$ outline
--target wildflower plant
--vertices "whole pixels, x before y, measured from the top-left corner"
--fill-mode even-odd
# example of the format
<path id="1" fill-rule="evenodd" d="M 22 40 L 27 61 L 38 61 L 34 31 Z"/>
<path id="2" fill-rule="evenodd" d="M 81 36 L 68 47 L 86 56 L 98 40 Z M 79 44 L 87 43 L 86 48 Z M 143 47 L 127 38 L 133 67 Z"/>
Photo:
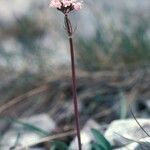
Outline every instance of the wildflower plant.
<path id="1" fill-rule="evenodd" d="M 78 143 L 78 149 L 80 150 L 82 149 L 81 145 L 80 130 L 79 115 L 78 108 L 77 93 L 76 76 L 75 65 L 74 54 L 73 37 L 72 39 L 73 31 L 71 21 L 69 19 L 68 15 L 71 11 L 75 10 L 76 11 L 80 10 L 82 6 L 82 2 L 78 0 L 51 0 L 50 3 L 50 7 L 55 8 L 59 11 L 63 13 L 64 15 L 64 19 L 65 29 L 66 29 L 69 40 L 70 47 L 71 61 L 72 78 L 72 89 L 73 95 L 74 111 L 76 123 L 76 128 Z"/>

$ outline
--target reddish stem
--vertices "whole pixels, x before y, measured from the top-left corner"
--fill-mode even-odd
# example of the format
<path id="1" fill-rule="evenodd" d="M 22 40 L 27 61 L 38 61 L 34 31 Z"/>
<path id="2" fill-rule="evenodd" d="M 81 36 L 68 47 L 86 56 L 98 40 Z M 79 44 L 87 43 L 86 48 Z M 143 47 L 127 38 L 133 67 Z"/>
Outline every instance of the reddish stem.
<path id="1" fill-rule="evenodd" d="M 76 122 L 76 128 L 77 134 L 78 144 L 79 150 L 82 150 L 81 142 L 80 131 L 79 115 L 78 108 L 77 93 L 76 77 L 75 65 L 74 54 L 74 49 L 72 35 L 73 31 L 72 30 L 72 26 L 70 21 L 67 15 L 66 13 L 65 18 L 65 26 L 67 30 L 69 38 L 70 50 L 71 57 L 71 61 L 72 77 L 72 90 L 73 94 L 74 110 Z"/>

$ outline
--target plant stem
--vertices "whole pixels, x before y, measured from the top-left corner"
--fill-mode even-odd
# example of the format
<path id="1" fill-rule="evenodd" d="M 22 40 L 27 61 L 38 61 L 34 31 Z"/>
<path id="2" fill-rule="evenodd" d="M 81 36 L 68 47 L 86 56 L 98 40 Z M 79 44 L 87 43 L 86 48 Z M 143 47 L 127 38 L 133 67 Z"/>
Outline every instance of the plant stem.
<path id="1" fill-rule="evenodd" d="M 65 14 L 65 27 L 66 27 L 69 39 L 70 49 L 71 58 L 71 62 L 72 78 L 72 87 L 73 97 L 74 107 L 74 111 L 76 123 L 76 129 L 78 142 L 78 146 L 79 150 L 82 150 L 81 142 L 80 131 L 79 115 L 78 108 L 77 93 L 76 77 L 75 65 L 74 54 L 74 49 L 72 36 L 73 32 L 72 30 L 72 26 L 67 14 Z"/>

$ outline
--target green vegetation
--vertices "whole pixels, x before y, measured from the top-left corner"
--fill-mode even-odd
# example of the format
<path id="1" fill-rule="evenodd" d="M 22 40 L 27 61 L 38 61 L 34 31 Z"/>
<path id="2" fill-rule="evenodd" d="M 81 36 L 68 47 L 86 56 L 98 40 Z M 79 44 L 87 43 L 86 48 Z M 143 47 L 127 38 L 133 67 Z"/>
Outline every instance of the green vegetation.
<path id="1" fill-rule="evenodd" d="M 123 24 L 121 29 L 115 26 L 116 21 L 112 20 L 111 20 L 110 24 L 106 28 L 102 22 L 99 23 L 99 19 L 97 22 L 96 29 L 94 37 L 89 39 L 87 38 L 83 39 L 82 37 L 77 38 L 76 44 L 78 45 L 78 60 L 79 66 L 85 70 L 93 71 L 97 71 L 104 68 L 111 68 L 122 67 L 126 66 L 127 67 L 139 65 L 139 66 L 148 65 L 150 62 L 150 39 L 149 34 L 150 20 L 149 16 L 145 17 L 144 15 L 138 16 L 138 14 L 130 13 L 126 10 L 123 14 L 124 16 L 121 18 L 123 19 L 121 23 Z"/>

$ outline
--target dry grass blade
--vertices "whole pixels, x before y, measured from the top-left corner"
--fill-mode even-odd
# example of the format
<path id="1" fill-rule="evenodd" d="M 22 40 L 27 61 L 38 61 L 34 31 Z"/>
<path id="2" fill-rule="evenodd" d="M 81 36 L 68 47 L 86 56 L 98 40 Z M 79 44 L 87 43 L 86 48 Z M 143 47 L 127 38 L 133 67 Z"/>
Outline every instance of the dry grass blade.
<path id="1" fill-rule="evenodd" d="M 136 118 L 131 108 L 131 113 L 133 117 L 139 126 L 144 132 L 149 138 L 150 136 L 147 132 L 140 124 Z"/>
<path id="2" fill-rule="evenodd" d="M 74 130 L 70 131 L 63 133 L 58 134 L 50 136 L 48 136 L 39 140 L 39 141 L 33 143 L 19 148 L 16 148 L 16 150 L 23 150 L 38 144 L 51 141 L 57 139 L 72 135 L 76 134 L 76 132 L 77 131 Z"/>
<path id="3" fill-rule="evenodd" d="M 31 97 L 42 92 L 46 91 L 48 88 L 48 86 L 46 85 L 42 85 L 44 86 L 41 86 L 30 91 L 20 96 L 8 101 L 7 103 L 3 104 L 0 108 L 0 113 L 1 113 L 10 107 L 26 99 L 27 98 Z"/>

